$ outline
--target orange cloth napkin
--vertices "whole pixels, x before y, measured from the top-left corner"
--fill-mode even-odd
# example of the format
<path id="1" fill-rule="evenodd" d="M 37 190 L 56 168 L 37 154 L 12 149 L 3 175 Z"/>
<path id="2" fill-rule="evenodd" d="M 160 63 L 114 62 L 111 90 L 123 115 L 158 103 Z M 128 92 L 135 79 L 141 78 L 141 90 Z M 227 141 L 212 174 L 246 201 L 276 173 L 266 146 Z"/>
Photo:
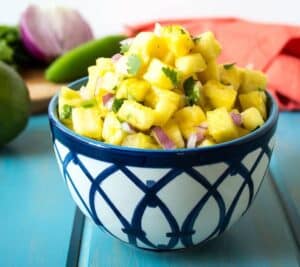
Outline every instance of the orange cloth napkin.
<path id="1" fill-rule="evenodd" d="M 195 36 L 202 32 L 208 30 L 213 31 L 220 42 L 223 48 L 220 58 L 220 62 L 235 62 L 240 66 L 253 65 L 253 68 L 261 70 L 267 74 L 268 78 L 268 89 L 274 95 L 277 100 L 281 110 L 300 110 L 300 27 L 274 24 L 266 24 L 253 22 L 232 18 L 211 18 L 207 19 L 196 18 L 192 19 L 179 19 L 158 21 L 161 25 L 174 24 L 179 24 L 183 26 Z M 155 22 L 148 23 L 130 26 L 125 27 L 126 32 L 130 37 L 141 31 L 146 31 L 153 30 Z"/>

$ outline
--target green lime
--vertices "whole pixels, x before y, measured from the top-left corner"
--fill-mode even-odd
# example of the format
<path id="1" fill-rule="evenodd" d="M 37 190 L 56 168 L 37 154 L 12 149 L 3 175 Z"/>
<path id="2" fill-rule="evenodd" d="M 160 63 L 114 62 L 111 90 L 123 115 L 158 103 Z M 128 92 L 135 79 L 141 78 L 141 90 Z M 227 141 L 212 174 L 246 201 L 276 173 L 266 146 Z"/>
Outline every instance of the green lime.
<path id="1" fill-rule="evenodd" d="M 4 63 L 0 61 L 0 147 L 9 142 L 19 134 L 25 127 L 27 123 L 30 112 L 30 103 L 28 90 L 24 82 L 17 72 L 10 67 Z"/>

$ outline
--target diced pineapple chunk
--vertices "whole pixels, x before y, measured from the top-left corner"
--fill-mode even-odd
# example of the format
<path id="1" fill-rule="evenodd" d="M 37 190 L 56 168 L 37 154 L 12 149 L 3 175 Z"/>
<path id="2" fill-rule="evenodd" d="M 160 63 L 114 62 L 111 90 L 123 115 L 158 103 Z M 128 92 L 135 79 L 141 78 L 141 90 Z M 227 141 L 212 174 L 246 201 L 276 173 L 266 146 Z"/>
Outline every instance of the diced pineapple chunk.
<path id="1" fill-rule="evenodd" d="M 240 137 L 247 135 L 250 131 L 249 130 L 242 127 L 237 127 L 238 131 L 239 138 Z"/>
<path id="2" fill-rule="evenodd" d="M 200 52 L 207 62 L 211 60 L 213 60 L 217 58 L 221 52 L 221 46 L 217 40 L 212 32 L 205 32 L 203 33 L 195 39 L 195 44 L 194 51 L 196 52 Z"/>
<path id="3" fill-rule="evenodd" d="M 207 62 L 207 66 L 205 70 L 204 71 L 199 73 L 198 75 L 201 82 L 204 83 L 210 80 L 214 80 L 219 81 L 220 79 L 220 75 L 218 65 L 216 61 L 215 60 L 211 60 Z"/>
<path id="4" fill-rule="evenodd" d="M 178 108 L 181 99 L 181 95 L 172 91 L 159 89 L 157 88 L 152 88 L 150 93 L 146 98 L 146 102 L 150 104 L 149 106 L 153 107 L 153 108 L 155 112 L 155 116 L 154 125 L 161 126 L 165 124 L 171 117 Z"/>
<path id="5" fill-rule="evenodd" d="M 241 113 L 242 117 L 243 124 L 245 128 L 251 131 L 262 125 L 263 125 L 264 121 L 258 109 L 254 107 L 252 107 L 247 109 Z"/>
<path id="6" fill-rule="evenodd" d="M 148 64 L 151 58 L 155 57 L 156 58 L 162 59 L 165 55 L 166 54 L 168 49 L 167 44 L 165 39 L 158 36 L 152 32 L 140 32 L 134 39 L 132 43 L 128 52 L 128 54 L 136 54 L 140 55 L 141 59 L 142 59 L 144 64 Z"/>
<path id="7" fill-rule="evenodd" d="M 58 114 L 60 119 L 64 124 L 68 125 L 72 125 L 71 118 L 72 107 L 78 107 L 80 104 L 82 100 L 81 101 L 81 96 L 79 92 L 71 89 L 65 86 L 64 85 L 61 89 L 58 102 Z"/>
<path id="8" fill-rule="evenodd" d="M 240 92 L 242 93 L 246 93 L 252 91 L 259 90 L 263 90 L 266 88 L 267 82 L 265 74 L 260 71 L 247 69 L 242 69 L 242 80 L 240 88 Z"/>
<path id="9" fill-rule="evenodd" d="M 175 69 L 165 64 L 159 60 L 154 58 L 155 59 L 152 59 L 145 74 L 144 74 L 143 78 L 154 86 L 156 86 L 163 89 L 170 89 L 174 88 L 177 84 L 179 77 L 178 78 L 179 75 Z M 169 72 L 173 73 L 170 75 L 174 75 L 174 77 L 172 77 L 167 73 L 171 73 Z"/>
<path id="10" fill-rule="evenodd" d="M 209 133 L 218 143 L 228 141 L 236 138 L 239 136 L 237 128 L 228 112 L 224 106 L 223 108 L 219 108 L 212 111 L 208 111 L 207 114 L 208 129 Z"/>
<path id="11" fill-rule="evenodd" d="M 227 86 L 222 84 L 218 81 L 210 80 L 205 84 L 203 88 L 204 94 L 208 99 L 213 107 L 216 108 L 224 107 L 229 111 L 231 110 L 234 105 L 236 99 L 237 93 L 237 92 L 231 85 Z"/>
<path id="12" fill-rule="evenodd" d="M 258 109 L 262 116 L 264 120 L 265 120 L 267 116 L 266 103 L 266 95 L 264 91 L 251 91 L 251 92 L 239 95 L 239 99 L 242 109 L 245 110 L 251 107 L 254 107 Z"/>
<path id="13" fill-rule="evenodd" d="M 210 138 L 205 138 L 198 147 L 202 147 L 215 145 L 216 144 L 215 141 Z"/>
<path id="14" fill-rule="evenodd" d="M 219 65 L 220 80 L 223 84 L 228 85 L 232 85 L 235 90 L 238 90 L 240 86 L 241 82 L 241 73 L 240 69 L 235 66 L 235 64 L 221 64 L 223 65 Z"/>
<path id="15" fill-rule="evenodd" d="M 148 149 L 156 149 L 160 147 L 155 143 L 155 141 L 151 136 L 141 133 L 137 133 L 135 134 L 131 134 L 125 137 L 124 141 L 122 142 L 122 146 L 139 148 Z"/>
<path id="16" fill-rule="evenodd" d="M 175 144 L 177 148 L 183 148 L 185 145 L 181 132 L 175 120 L 171 119 L 162 127 L 163 130 L 167 135 Z"/>
<path id="17" fill-rule="evenodd" d="M 124 102 L 118 111 L 117 115 L 119 119 L 123 121 L 127 121 L 129 123 L 133 126 L 140 130 L 147 130 L 153 125 L 155 118 L 155 114 L 154 110 L 139 103 L 132 100 L 125 100 Z"/>
<path id="18" fill-rule="evenodd" d="M 109 112 L 105 117 L 103 125 L 102 135 L 105 141 L 108 143 L 116 145 L 120 145 L 125 137 L 127 135 L 126 134 L 122 129 L 121 124 L 114 112 Z"/>
<path id="19" fill-rule="evenodd" d="M 166 39 L 166 41 L 170 50 L 175 56 L 175 57 L 179 57 L 187 55 L 194 47 L 194 43 L 190 35 L 182 26 L 176 25 L 172 25 L 170 26 L 166 26 L 161 28 L 160 33 L 161 36 Z"/>
<path id="20" fill-rule="evenodd" d="M 205 70 L 206 66 L 206 65 L 205 61 L 200 53 L 196 53 L 194 54 L 190 54 L 176 59 L 175 63 L 175 67 L 181 72 L 182 72 L 185 77 L 187 77 L 195 73 L 200 72 Z"/>
<path id="21" fill-rule="evenodd" d="M 111 72 L 106 72 L 102 78 L 101 76 L 101 79 L 99 83 L 99 88 L 96 88 L 96 94 L 99 89 L 104 89 L 110 92 L 114 92 L 116 90 L 117 86 L 118 85 L 121 78 L 117 73 Z"/>
<path id="22" fill-rule="evenodd" d="M 73 128 L 75 132 L 81 135 L 99 140 L 101 140 L 102 136 L 102 125 L 103 123 L 101 118 L 100 117 L 97 107 L 87 108 L 81 107 L 77 107 L 72 109 L 72 116 Z"/>
<path id="23" fill-rule="evenodd" d="M 202 122 L 206 120 L 206 118 L 205 114 L 202 109 L 198 106 L 194 105 L 192 106 L 185 107 L 177 111 L 174 115 L 174 117 L 185 139 L 188 139 L 191 134 L 195 132 L 196 132 L 196 127 Z"/>
<path id="24" fill-rule="evenodd" d="M 132 98 L 137 101 L 139 102 L 143 101 L 147 93 L 150 88 L 150 84 L 147 82 L 143 80 L 135 78 L 129 78 L 127 79 L 122 81 L 118 89 L 117 90 L 116 96 L 118 99 L 123 98 L 127 98 L 131 99 Z"/>
<path id="25" fill-rule="evenodd" d="M 101 57 L 96 60 L 96 66 L 98 70 L 98 75 L 102 76 L 107 72 L 114 72 L 115 70 L 115 66 L 113 60 L 110 58 L 105 58 Z"/>

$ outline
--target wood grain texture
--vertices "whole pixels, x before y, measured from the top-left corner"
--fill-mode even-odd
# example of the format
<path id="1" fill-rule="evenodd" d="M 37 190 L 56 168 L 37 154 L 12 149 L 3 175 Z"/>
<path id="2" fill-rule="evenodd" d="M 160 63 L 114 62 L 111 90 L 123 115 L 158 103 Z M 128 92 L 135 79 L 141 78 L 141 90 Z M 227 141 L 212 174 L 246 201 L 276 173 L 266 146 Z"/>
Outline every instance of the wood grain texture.
<path id="1" fill-rule="evenodd" d="M 100 266 L 111 267 L 179 267 L 214 266 L 237 266 L 241 267 L 245 266 L 274 266 L 299 267 L 298 255 L 298 251 L 288 224 L 268 176 L 267 176 L 253 205 L 247 214 L 228 231 L 220 237 L 209 242 L 204 246 L 184 251 L 158 253 L 137 249 L 129 246 L 111 237 L 97 228 L 88 220 L 86 221 L 85 228 L 83 235 L 81 255 L 79 263 L 79 267 L 96 267 Z"/>
<path id="2" fill-rule="evenodd" d="M 22 71 L 22 76 L 26 83 L 29 90 L 31 102 L 31 107 L 32 113 L 40 113 L 46 111 L 47 109 L 48 104 L 52 96 L 59 90 L 62 85 L 63 84 L 58 84 L 52 83 L 44 79 L 44 70 L 42 69 L 29 69 L 31 70 L 26 70 Z"/>
<path id="3" fill-rule="evenodd" d="M 5 148 L 0 149 L 0 212 L 1 216 L 0 223 L 0 266 L 11 267 L 11 266 L 20 267 L 40 267 L 45 266 L 54 267 L 65 266 L 71 233 L 75 207 L 58 169 L 50 141 L 50 135 L 47 116 L 38 116 L 31 119 L 27 128 L 20 136 Z"/>

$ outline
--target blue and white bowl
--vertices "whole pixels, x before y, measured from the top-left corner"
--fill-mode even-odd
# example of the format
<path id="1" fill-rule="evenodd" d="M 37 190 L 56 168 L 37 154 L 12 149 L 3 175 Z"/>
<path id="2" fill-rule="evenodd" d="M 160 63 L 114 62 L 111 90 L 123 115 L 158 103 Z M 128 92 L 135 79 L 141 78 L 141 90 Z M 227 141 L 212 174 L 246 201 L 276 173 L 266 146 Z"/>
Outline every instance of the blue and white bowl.
<path id="1" fill-rule="evenodd" d="M 87 138 L 78 135 L 63 125 L 57 117 L 57 109 L 58 95 L 54 97 L 49 106 L 49 116 L 54 148 L 61 171 L 74 200 L 83 213 L 102 229 L 121 240 L 141 248 L 156 250 L 170 250 L 190 247 L 204 242 L 221 234 L 240 218 L 247 211 L 254 199 L 268 167 L 274 145 L 274 135 L 276 128 L 278 116 L 278 108 L 273 98 L 268 93 L 268 119 L 262 127 L 244 137 L 228 142 L 210 147 L 187 149 L 165 150 L 153 150 L 137 149 L 110 145 Z M 87 78 L 71 83 L 70 87 L 77 89 L 86 83 Z"/>

